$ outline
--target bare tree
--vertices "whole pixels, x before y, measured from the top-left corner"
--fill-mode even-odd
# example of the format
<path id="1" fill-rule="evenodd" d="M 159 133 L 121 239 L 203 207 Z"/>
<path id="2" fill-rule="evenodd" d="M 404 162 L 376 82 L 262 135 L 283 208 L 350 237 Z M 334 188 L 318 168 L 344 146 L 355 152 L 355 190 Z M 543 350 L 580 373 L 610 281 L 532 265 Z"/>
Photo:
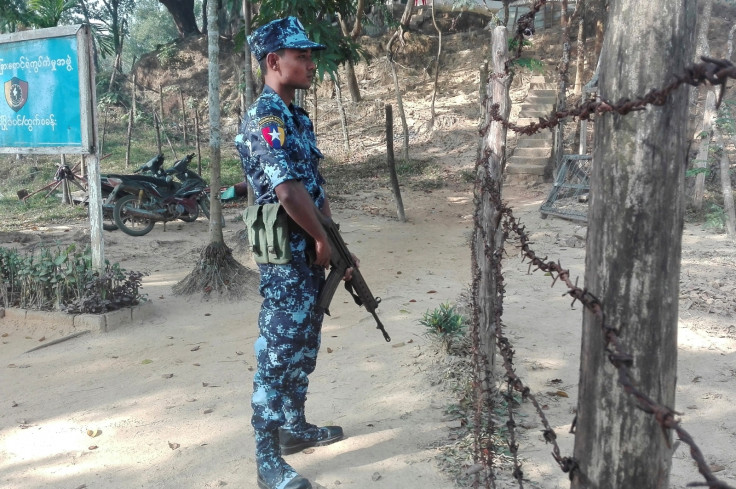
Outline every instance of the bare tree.
<path id="1" fill-rule="evenodd" d="M 677 333 L 680 262 L 684 208 L 683 198 L 687 135 L 687 97 L 681 92 L 670 97 L 666 106 L 623 116 L 610 114 L 596 121 L 596 144 L 593 163 L 585 280 L 586 290 L 600 301 L 606 328 L 605 333 L 598 315 L 588 310 L 584 313 L 580 384 L 574 454 L 580 470 L 574 471 L 572 488 L 618 489 L 627 487 L 668 488 L 672 454 L 671 434 L 661 428 L 653 416 L 643 411 L 619 383 L 627 378 L 616 374 L 608 359 L 627 366 L 637 389 L 661 405 L 674 407 L 677 365 Z M 633 99 L 679 74 L 690 61 L 695 12 L 690 0 L 665 0 L 658 2 L 621 0 L 613 1 L 601 58 L 600 93 L 607 100 Z M 617 344 L 632 356 L 620 359 L 604 346 L 617 334 Z"/>
<path id="2" fill-rule="evenodd" d="M 403 148 L 403 159 L 408 162 L 409 158 L 409 138 L 408 129 L 398 77 L 394 60 L 394 46 L 397 41 L 402 45 L 405 43 L 403 37 L 410 22 L 412 13 L 413 2 L 407 2 L 406 7 L 401 18 L 399 27 L 389 40 L 386 47 L 388 61 L 391 69 L 397 100 L 397 108 L 401 119 L 404 139 Z"/>

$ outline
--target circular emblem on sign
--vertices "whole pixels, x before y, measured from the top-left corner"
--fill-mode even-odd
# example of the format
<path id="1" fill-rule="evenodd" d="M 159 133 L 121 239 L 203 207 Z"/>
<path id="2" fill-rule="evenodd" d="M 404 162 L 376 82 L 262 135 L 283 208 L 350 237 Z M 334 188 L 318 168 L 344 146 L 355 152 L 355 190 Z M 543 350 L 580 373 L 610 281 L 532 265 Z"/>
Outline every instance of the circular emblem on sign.
<path id="1" fill-rule="evenodd" d="M 24 106 L 28 98 L 28 83 L 16 77 L 14 77 L 5 83 L 5 97 L 8 104 L 16 113 L 19 110 Z"/>

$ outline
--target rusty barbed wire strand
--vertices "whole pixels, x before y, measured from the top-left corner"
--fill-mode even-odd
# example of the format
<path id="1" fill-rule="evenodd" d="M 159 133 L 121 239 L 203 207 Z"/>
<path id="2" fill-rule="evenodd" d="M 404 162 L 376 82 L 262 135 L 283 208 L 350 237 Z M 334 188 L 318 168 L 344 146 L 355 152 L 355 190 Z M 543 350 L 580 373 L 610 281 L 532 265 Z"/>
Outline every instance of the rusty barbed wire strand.
<path id="1" fill-rule="evenodd" d="M 576 117 L 580 120 L 589 120 L 591 116 L 613 112 L 624 116 L 633 111 L 643 110 L 648 106 L 663 106 L 671 94 L 683 85 L 699 86 L 706 83 L 721 88 L 716 107 L 719 107 L 724 95 L 728 79 L 736 79 L 736 67 L 730 60 L 705 57 L 700 58 L 705 62 L 695 64 L 685 68 L 684 73 L 677 76 L 675 80 L 661 89 L 652 89 L 648 93 L 633 100 L 629 98 L 623 98 L 615 103 L 601 99 L 591 99 L 580 102 L 571 109 L 552 112 L 547 118 L 540 117 L 538 122 L 534 122 L 527 125 L 517 125 L 500 116 L 498 103 L 491 105 L 491 119 L 502 124 L 508 129 L 522 135 L 533 135 L 545 129 L 549 129 L 558 125 L 566 118 Z"/>
<path id="2" fill-rule="evenodd" d="M 515 233 L 519 238 L 523 261 L 529 259 L 530 267 L 536 267 L 533 271 L 541 270 L 552 275 L 552 287 L 560 280 L 569 290 L 565 293 L 573 298 L 573 303 L 579 302 L 596 316 L 604 333 L 609 362 L 616 367 L 619 376 L 618 380 L 626 393 L 633 397 L 638 407 L 644 412 L 652 415 L 664 431 L 673 430 L 681 441 L 690 446 L 690 453 L 702 476 L 706 479 L 706 483 L 690 483 L 688 487 L 709 487 L 713 489 L 736 489 L 714 476 L 701 451 L 689 433 L 681 427 L 680 422 L 676 417 L 679 413 L 654 401 L 635 386 L 631 378 L 630 369 L 633 364 L 633 356 L 623 349 L 619 341 L 618 330 L 605 324 L 605 316 L 600 301 L 588 291 L 579 287 L 571 280 L 569 270 L 563 268 L 559 262 L 547 261 L 547 258 L 539 258 L 530 246 L 531 242 L 524 228 L 514 216 L 510 208 L 502 204 L 501 211 L 504 217 L 502 223 L 505 234 Z"/>

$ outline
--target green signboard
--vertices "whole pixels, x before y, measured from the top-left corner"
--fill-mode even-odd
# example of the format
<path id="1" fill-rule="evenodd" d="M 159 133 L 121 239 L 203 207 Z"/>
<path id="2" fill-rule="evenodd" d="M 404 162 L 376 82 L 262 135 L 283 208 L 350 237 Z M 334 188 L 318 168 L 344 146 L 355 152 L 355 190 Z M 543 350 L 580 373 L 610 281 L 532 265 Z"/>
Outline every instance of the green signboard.
<path id="1" fill-rule="evenodd" d="M 85 26 L 67 26 L 55 28 L 27 31 L 0 36 L 0 87 L 2 94 L 0 101 L 0 153 L 74 153 L 87 154 L 94 153 L 93 94 L 93 76 L 90 70 L 89 47 L 89 28 Z"/>

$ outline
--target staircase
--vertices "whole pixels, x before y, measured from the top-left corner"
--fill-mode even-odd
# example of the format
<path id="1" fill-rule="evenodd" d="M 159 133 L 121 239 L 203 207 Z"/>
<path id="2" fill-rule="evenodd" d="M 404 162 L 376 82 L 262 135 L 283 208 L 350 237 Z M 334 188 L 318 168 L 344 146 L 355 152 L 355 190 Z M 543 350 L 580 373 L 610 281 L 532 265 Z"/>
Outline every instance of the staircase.
<path id="1" fill-rule="evenodd" d="M 519 135 L 517 144 L 512 156 L 508 158 L 505 170 L 506 182 L 512 184 L 528 184 L 541 183 L 551 178 L 552 161 L 553 135 L 550 130 L 546 129 L 531 136 Z M 519 115 L 515 123 L 522 126 L 538 121 L 539 117 L 547 117 L 553 111 L 557 96 L 557 89 L 554 83 L 548 83 L 543 76 L 535 76 L 531 78 L 529 91 L 521 106 Z"/>

